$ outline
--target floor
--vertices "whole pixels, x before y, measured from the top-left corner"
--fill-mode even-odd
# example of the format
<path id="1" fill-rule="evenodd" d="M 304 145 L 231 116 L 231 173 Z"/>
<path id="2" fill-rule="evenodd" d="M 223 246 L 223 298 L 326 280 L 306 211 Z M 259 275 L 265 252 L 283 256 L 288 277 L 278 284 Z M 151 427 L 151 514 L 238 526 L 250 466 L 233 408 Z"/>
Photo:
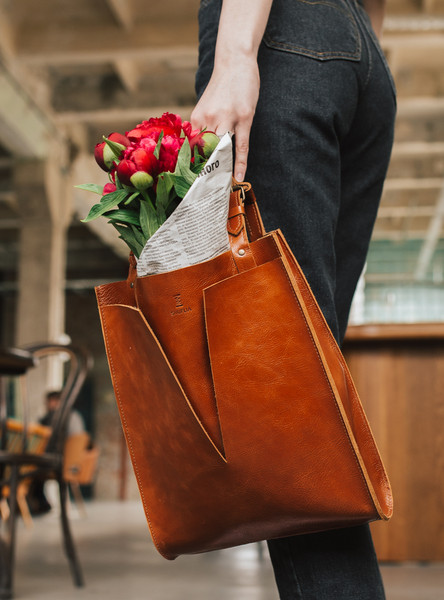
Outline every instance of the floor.
<path id="1" fill-rule="evenodd" d="M 62 550 L 57 510 L 35 519 L 33 530 L 26 530 L 20 521 L 19 527 L 15 579 L 15 599 L 20 600 L 272 600 L 278 599 L 265 545 L 255 544 L 205 555 L 181 557 L 171 563 L 159 556 L 150 541 L 140 502 L 106 503 L 93 502 L 86 505 L 87 517 L 81 517 L 74 506 L 70 509 L 73 532 L 83 567 L 86 584 L 85 588 L 74 588 Z M 409 564 L 401 566 L 382 566 L 387 592 L 387 600 L 444 600 L 444 564 L 423 566 Z"/>

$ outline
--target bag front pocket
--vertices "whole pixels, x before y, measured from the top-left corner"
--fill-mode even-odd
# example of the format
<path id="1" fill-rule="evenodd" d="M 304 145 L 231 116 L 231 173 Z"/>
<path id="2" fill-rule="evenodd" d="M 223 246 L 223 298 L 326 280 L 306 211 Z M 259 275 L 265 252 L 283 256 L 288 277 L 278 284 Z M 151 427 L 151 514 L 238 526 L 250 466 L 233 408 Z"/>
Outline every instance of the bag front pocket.
<path id="1" fill-rule="evenodd" d="M 266 46 L 273 49 L 306 56 L 322 61 L 336 59 L 359 61 L 361 57 L 361 39 L 355 18 L 345 0 L 274 0 L 263 40 Z"/>

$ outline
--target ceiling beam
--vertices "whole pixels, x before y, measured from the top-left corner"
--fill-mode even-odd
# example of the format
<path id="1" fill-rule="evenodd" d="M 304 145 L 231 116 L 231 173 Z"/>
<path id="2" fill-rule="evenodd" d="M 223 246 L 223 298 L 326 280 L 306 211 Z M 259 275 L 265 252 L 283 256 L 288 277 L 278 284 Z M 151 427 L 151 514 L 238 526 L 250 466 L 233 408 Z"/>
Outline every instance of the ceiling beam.
<path id="1" fill-rule="evenodd" d="M 401 16 L 386 16 L 383 27 L 384 35 L 384 42 L 387 35 L 390 34 L 399 34 L 412 33 L 420 35 L 421 33 L 432 32 L 444 32 L 444 16 L 440 15 L 433 15 L 415 14 L 417 15 Z"/>
<path id="2" fill-rule="evenodd" d="M 141 73 L 139 68 L 135 61 L 128 59 L 117 59 L 113 64 L 116 71 L 119 77 L 127 91 L 134 94 L 138 90 L 141 77 Z"/>
<path id="3" fill-rule="evenodd" d="M 69 125 L 78 123 L 89 124 L 103 124 L 123 122 L 138 122 L 151 117 L 159 116 L 164 112 L 170 112 L 181 115 L 182 119 L 188 120 L 194 107 L 189 105 L 183 106 L 166 106 L 131 108 L 127 109 L 120 108 L 116 109 L 108 109 L 89 111 L 82 111 L 60 112 L 54 118 L 56 123 L 62 125 Z"/>
<path id="4" fill-rule="evenodd" d="M 16 203 L 16 195 L 15 191 L 11 190 L 6 190 L 4 191 L 0 191 L 0 203 L 2 203 L 6 204 L 10 206 L 14 206 Z"/>
<path id="5" fill-rule="evenodd" d="M 384 191 L 420 190 L 440 190 L 442 186 L 442 178 L 438 177 L 434 178 L 418 178 L 404 177 L 402 178 L 388 178 L 384 184 Z"/>
<path id="6" fill-rule="evenodd" d="M 176 60 L 179 56 L 183 62 L 184 58 L 192 65 L 197 65 L 197 45 L 172 44 L 168 47 L 136 46 L 129 45 L 124 48 L 111 46 L 108 44 L 101 48 L 95 48 L 85 49 L 81 46 L 72 49 L 48 50 L 32 53 L 21 51 L 16 58 L 17 62 L 31 67 L 36 66 L 45 66 L 82 65 L 108 63 L 113 63 L 119 60 L 134 60 L 143 62 L 148 65 L 152 63 L 162 63 Z"/>
<path id="7" fill-rule="evenodd" d="M 436 206 L 381 206 L 378 211 L 378 219 L 402 218 L 417 217 L 433 217 L 436 212 Z"/>
<path id="8" fill-rule="evenodd" d="M 98 28 L 94 24 L 77 29 L 62 27 L 58 28 L 52 27 L 36 28 L 29 26 L 20 28 L 16 41 L 16 60 L 31 65 L 41 65 L 74 64 L 108 62 L 123 59 L 132 59 L 145 60 L 168 56 L 174 57 L 184 52 L 193 52 L 197 56 L 198 35 L 197 28 L 197 19 L 177 23 L 170 20 L 165 23 L 136 24 L 131 31 L 124 30 L 117 33 L 115 27 L 104 25 Z M 181 43 L 177 44 L 178 39 Z"/>
<path id="9" fill-rule="evenodd" d="M 408 142 L 396 142 L 393 147 L 392 156 L 400 157 L 403 156 L 425 156 L 444 155 L 444 142 L 406 141 Z"/>
<path id="10" fill-rule="evenodd" d="M 55 126 L 33 101 L 33 100 L 8 71 L 0 69 L 0 143 L 10 152 L 16 156 L 27 158 L 45 158 L 49 150 L 50 139 L 60 135 Z"/>
<path id="11" fill-rule="evenodd" d="M 29 66 L 45 66 L 82 65 L 108 63 L 113 63 L 119 60 L 127 60 L 143 62 L 148 65 L 152 63 L 165 63 L 176 61 L 180 56 L 181 62 L 185 60 L 191 65 L 197 66 L 198 53 L 197 44 L 177 44 L 173 43 L 168 47 L 145 45 L 129 45 L 125 47 L 110 45 L 109 41 L 104 47 L 86 48 L 82 44 L 77 47 L 54 50 L 48 49 L 30 53 L 22 50 L 16 55 L 16 62 Z"/>
<path id="12" fill-rule="evenodd" d="M 398 99 L 397 116 L 400 117 L 413 117 L 417 116 L 438 117 L 444 115 L 444 96 L 442 97 L 418 97 Z"/>
<path id="13" fill-rule="evenodd" d="M 107 4 L 116 21 L 120 26 L 129 31 L 133 28 L 133 20 L 132 9 L 129 0 L 106 0 L 106 4 Z"/>
<path id="14" fill-rule="evenodd" d="M 422 0 L 423 8 L 426 13 L 433 13 L 438 14 L 443 12 L 443 5 L 442 0 Z"/>
<path id="15" fill-rule="evenodd" d="M 12 25 L 10 20 L 7 8 L 2 4 L 0 4 L 0 45 L 1 53 L 9 59 L 11 59 L 15 54 L 15 31 Z"/>

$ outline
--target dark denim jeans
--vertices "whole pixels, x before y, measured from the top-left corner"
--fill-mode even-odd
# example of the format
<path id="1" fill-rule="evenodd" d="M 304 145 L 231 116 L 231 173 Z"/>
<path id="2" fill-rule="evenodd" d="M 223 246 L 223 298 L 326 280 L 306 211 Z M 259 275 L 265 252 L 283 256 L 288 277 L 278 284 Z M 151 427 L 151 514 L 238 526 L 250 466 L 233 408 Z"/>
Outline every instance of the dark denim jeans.
<path id="1" fill-rule="evenodd" d="M 267 229 L 281 228 L 304 272 L 331 329 L 339 343 L 343 341 L 352 299 L 358 279 L 364 265 L 391 151 L 396 104 L 394 84 L 384 57 L 362 6 L 354 0 L 274 0 L 268 24 L 258 57 L 261 79 L 261 90 L 250 138 L 250 150 L 246 180 L 252 182 Z M 380 600 L 385 597 L 368 526 L 362 526 L 329 532 L 269 541 L 269 547 L 281 599 L 328 600 Z M 199 67 L 195 82 L 198 95 L 203 92 L 212 72 L 221 0 L 202 0 L 199 16 L 200 24 Z"/>

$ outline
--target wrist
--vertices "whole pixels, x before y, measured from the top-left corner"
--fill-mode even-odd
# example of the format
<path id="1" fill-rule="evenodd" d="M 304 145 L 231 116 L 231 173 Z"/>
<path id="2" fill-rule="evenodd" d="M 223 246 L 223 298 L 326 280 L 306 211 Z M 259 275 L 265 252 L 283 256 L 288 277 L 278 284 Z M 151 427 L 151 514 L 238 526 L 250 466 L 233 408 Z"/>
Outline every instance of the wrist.
<path id="1" fill-rule="evenodd" d="M 240 45 L 233 46 L 227 45 L 222 45 L 216 48 L 214 67 L 215 71 L 229 69 L 231 70 L 246 67 L 255 67 L 257 64 L 257 50 L 254 46 Z"/>

